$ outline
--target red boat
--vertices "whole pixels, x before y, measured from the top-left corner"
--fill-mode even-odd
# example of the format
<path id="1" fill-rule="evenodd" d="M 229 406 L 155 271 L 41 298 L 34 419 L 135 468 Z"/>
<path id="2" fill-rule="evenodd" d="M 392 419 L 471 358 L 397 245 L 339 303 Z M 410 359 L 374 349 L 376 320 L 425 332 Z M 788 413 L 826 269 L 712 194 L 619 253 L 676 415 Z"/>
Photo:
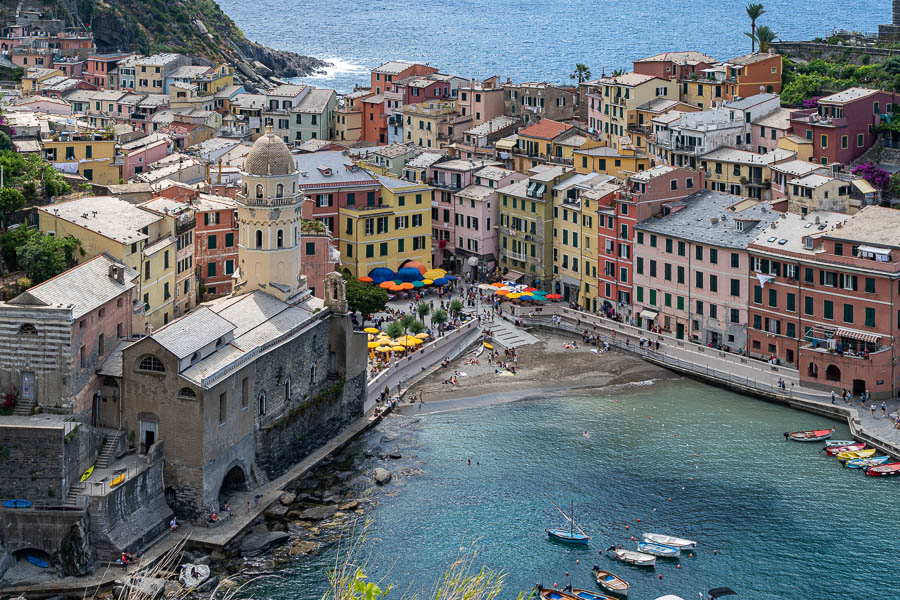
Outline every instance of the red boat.
<path id="1" fill-rule="evenodd" d="M 864 449 L 866 447 L 866 443 L 862 442 L 856 442 L 858 443 L 851 444 L 844 446 L 828 447 L 824 449 L 827 454 L 831 456 L 835 456 L 840 453 L 845 452 L 856 451 Z"/>
<path id="2" fill-rule="evenodd" d="M 866 475 L 875 476 L 892 476 L 900 474 L 900 462 L 896 462 L 869 467 L 866 471 Z"/>
<path id="3" fill-rule="evenodd" d="M 804 431 L 798 431 L 786 433 L 783 435 L 791 440 L 801 442 L 812 442 L 826 440 L 832 436 L 834 432 L 834 428 L 827 429 Z"/>

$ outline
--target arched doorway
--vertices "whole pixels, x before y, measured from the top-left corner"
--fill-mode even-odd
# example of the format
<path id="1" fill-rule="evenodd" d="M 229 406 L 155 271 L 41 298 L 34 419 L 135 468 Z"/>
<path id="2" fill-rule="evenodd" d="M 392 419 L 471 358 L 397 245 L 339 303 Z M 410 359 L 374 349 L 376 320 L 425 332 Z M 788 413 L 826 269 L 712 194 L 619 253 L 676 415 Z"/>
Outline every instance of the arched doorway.
<path id="1" fill-rule="evenodd" d="M 34 548 L 26 548 L 14 552 L 14 557 L 17 563 L 22 563 L 28 568 L 33 569 L 37 572 L 46 570 L 52 567 L 54 561 L 52 555 L 42 550 Z"/>
<path id="2" fill-rule="evenodd" d="M 817 365 L 813 362 L 810 362 L 808 366 L 808 376 L 811 378 L 817 378 L 818 376 L 818 369 Z"/>
<path id="3" fill-rule="evenodd" d="M 826 380 L 830 381 L 841 382 L 841 374 L 840 370 L 837 366 L 832 364 L 827 366 L 825 374 Z"/>
<path id="4" fill-rule="evenodd" d="M 242 492 L 247 490 L 247 480 L 246 475 L 243 469 L 240 465 L 234 465 L 226 474 L 222 482 L 219 493 L 218 498 L 220 505 L 231 496 L 238 492 Z"/>

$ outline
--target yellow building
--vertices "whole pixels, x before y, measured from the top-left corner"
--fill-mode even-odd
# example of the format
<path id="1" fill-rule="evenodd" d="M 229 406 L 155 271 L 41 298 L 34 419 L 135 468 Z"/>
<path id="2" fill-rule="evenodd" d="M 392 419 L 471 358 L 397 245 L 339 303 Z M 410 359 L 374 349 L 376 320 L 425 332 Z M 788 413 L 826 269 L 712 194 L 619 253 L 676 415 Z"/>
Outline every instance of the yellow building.
<path id="1" fill-rule="evenodd" d="M 767 201 L 771 196 L 771 170 L 768 166 L 775 162 L 790 160 L 796 157 L 793 153 L 780 149 L 763 155 L 743 150 L 728 148 L 721 148 L 699 157 L 700 168 L 706 171 L 706 187 L 711 190 Z"/>
<path id="2" fill-rule="evenodd" d="M 721 82 L 709 79 L 697 79 L 695 80 L 683 80 L 679 82 L 679 98 L 682 102 L 694 107 L 701 109 L 713 108 L 717 102 L 725 103 L 725 85 Z"/>
<path id="3" fill-rule="evenodd" d="M 23 95 L 27 95 L 36 94 L 42 87 L 43 82 L 53 77 L 63 76 L 63 72 L 57 69 L 47 68 L 31 68 L 26 71 L 22 79 L 22 91 Z"/>
<path id="4" fill-rule="evenodd" d="M 796 153 L 798 160 L 809 162 L 813 162 L 814 154 L 815 150 L 813 140 L 793 134 L 788 134 L 778 139 L 778 148 Z"/>
<path id="5" fill-rule="evenodd" d="M 598 254 L 598 207 L 607 205 L 607 201 L 620 186 L 613 177 L 589 173 L 572 176 L 553 187 L 553 269 L 554 291 L 562 295 L 567 302 L 574 302 L 591 312 L 597 312 L 599 303 Z"/>
<path id="6" fill-rule="evenodd" d="M 41 141 L 42 149 L 44 158 L 59 170 L 67 172 L 76 172 L 89 181 L 101 185 L 107 185 L 118 184 L 120 179 L 119 166 L 115 164 L 116 144 L 113 139 L 104 139 L 100 134 L 84 134 L 62 133 Z"/>
<path id="7" fill-rule="evenodd" d="M 164 53 L 135 59 L 134 64 L 135 77 L 134 84 L 134 91 L 138 93 L 155 94 L 167 94 L 168 86 L 167 78 L 181 66 L 187 63 L 189 59 L 185 55 L 169 53 Z"/>
<path id="8" fill-rule="evenodd" d="M 598 126 L 598 137 L 609 146 L 617 146 L 621 138 L 626 135 L 629 128 L 638 126 L 638 108 L 657 98 L 678 100 L 677 83 L 669 80 L 632 72 L 617 76 L 597 80 L 601 90 L 599 96 L 602 101 Z"/>
<path id="9" fill-rule="evenodd" d="M 514 170 L 526 174 L 534 167 L 540 164 L 557 164 L 572 165 L 575 152 L 586 145 L 589 141 L 582 131 L 571 125 L 547 119 L 541 120 L 519 131 L 517 135 L 517 140 L 512 152 L 513 158 L 512 166 Z"/>
<path id="10" fill-rule="evenodd" d="M 336 112 L 335 125 L 335 134 L 336 140 L 350 142 L 358 141 L 362 135 L 362 102 L 364 98 L 372 95 L 371 90 L 367 89 L 360 89 L 348 94 L 343 97 L 343 102 Z"/>
<path id="11" fill-rule="evenodd" d="M 650 162 L 646 153 L 636 151 L 637 149 L 626 136 L 615 146 L 605 146 L 598 142 L 589 141 L 581 148 L 574 152 L 574 166 L 577 173 L 590 173 L 612 175 L 620 178 L 632 173 L 636 173 L 644 170 L 649 167 Z"/>
<path id="12" fill-rule="evenodd" d="M 135 296 L 145 304 L 147 321 L 155 329 L 175 317 L 176 240 L 172 224 L 160 216 L 114 197 L 99 196 L 78 199 L 38 208 L 38 226 L 41 231 L 60 237 L 71 236 L 79 240 L 83 254 L 76 252 L 75 257 L 80 263 L 104 252 L 141 273 Z"/>
<path id="13" fill-rule="evenodd" d="M 439 149 L 443 145 L 447 145 L 454 134 L 451 124 L 457 115 L 458 110 L 456 101 L 429 101 L 403 106 L 403 112 L 405 141 L 412 142 L 423 148 Z"/>
<path id="14" fill-rule="evenodd" d="M 355 277 L 367 275 L 374 268 L 385 267 L 395 271 L 411 260 L 421 262 L 430 268 L 432 238 L 431 215 L 432 189 L 426 185 L 385 176 L 376 176 L 381 184 L 381 203 L 376 206 L 357 205 L 340 208 L 340 246 L 342 267 Z"/>

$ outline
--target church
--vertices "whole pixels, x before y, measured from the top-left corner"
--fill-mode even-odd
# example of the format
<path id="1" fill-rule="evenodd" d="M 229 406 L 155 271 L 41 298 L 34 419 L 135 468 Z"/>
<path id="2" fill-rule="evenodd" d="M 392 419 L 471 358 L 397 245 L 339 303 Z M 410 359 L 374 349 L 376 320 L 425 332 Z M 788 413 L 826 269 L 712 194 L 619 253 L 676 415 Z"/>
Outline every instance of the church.
<path id="1" fill-rule="evenodd" d="M 269 131 L 255 142 L 245 159 L 242 190 L 236 197 L 239 232 L 238 266 L 231 295 L 197 306 L 193 311 L 136 341 L 121 344 L 106 382 L 119 387 L 121 400 L 103 420 L 117 423 L 141 454 L 163 447 L 166 499 L 180 517 L 198 519 L 211 514 L 233 492 L 252 489 L 279 475 L 362 415 L 366 388 L 366 335 L 353 332 L 344 293 L 344 281 L 337 272 L 325 276 L 325 301 L 312 296 L 301 273 L 301 206 L 305 198 L 298 189 L 299 172 L 285 143 Z"/>

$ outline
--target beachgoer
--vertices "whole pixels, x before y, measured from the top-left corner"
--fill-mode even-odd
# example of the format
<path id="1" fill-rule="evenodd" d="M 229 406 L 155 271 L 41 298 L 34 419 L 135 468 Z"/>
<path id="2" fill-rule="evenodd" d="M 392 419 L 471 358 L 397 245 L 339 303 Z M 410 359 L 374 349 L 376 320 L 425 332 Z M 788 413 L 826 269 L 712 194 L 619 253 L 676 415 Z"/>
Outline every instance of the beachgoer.
<path id="1" fill-rule="evenodd" d="M 875 418 L 875 411 L 876 407 L 874 403 L 872 403 L 870 407 L 871 411 L 872 417 Z"/>
<path id="2" fill-rule="evenodd" d="M 169 524 L 171 531 L 175 531 L 178 529 L 179 525 L 177 522 L 176 517 L 175 518 L 174 515 Z"/>
<path id="3" fill-rule="evenodd" d="M 831 394 L 831 403 L 834 404 L 835 404 L 836 394 L 832 389 Z"/>
<path id="4" fill-rule="evenodd" d="M 885 417 L 886 415 L 886 403 L 884 400 L 881 405 L 882 416 Z"/>

